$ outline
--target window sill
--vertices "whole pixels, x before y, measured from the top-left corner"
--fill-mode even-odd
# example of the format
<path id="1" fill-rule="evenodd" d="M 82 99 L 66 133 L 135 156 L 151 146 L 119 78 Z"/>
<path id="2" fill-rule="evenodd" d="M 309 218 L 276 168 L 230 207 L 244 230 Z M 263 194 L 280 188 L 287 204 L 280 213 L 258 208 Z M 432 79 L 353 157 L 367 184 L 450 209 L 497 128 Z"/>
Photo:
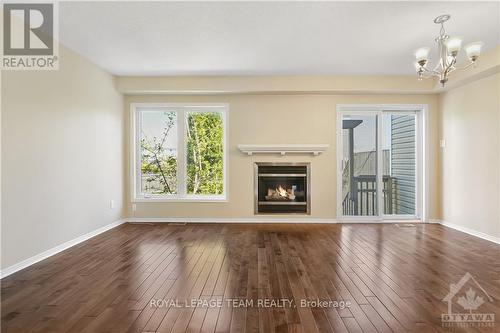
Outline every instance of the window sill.
<path id="1" fill-rule="evenodd" d="M 131 203 L 180 203 L 184 202 L 199 203 L 215 203 L 228 202 L 228 199 L 224 196 L 191 196 L 187 197 L 174 197 L 170 198 L 166 197 L 153 197 L 147 198 L 141 197 L 132 199 Z"/>

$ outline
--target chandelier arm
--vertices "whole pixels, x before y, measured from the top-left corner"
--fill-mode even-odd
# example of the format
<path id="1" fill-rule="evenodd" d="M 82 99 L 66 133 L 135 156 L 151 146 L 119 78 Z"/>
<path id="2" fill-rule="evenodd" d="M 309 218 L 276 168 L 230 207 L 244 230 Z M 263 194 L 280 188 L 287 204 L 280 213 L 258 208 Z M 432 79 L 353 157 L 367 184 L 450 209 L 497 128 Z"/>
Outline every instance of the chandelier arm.
<path id="1" fill-rule="evenodd" d="M 475 62 L 470 61 L 469 64 L 465 65 L 461 67 L 455 67 L 455 69 L 460 70 L 465 70 L 469 68 L 470 67 L 475 65 Z"/>
<path id="2" fill-rule="evenodd" d="M 441 62 L 438 62 L 435 66 L 433 70 L 433 71 L 437 73 L 439 68 L 441 68 Z"/>
<path id="3" fill-rule="evenodd" d="M 423 73 L 421 77 L 420 75 L 420 78 L 425 79 L 429 79 L 433 78 L 438 77 L 437 75 L 433 74 L 425 73 L 424 75 Z"/>
<path id="4" fill-rule="evenodd" d="M 423 73 L 431 74 L 432 75 L 439 76 L 440 73 L 439 72 L 435 70 L 431 70 L 426 67 L 420 67 L 423 69 Z"/>
<path id="5" fill-rule="evenodd" d="M 443 72 L 444 76 L 446 77 L 449 73 L 453 72 L 456 68 L 454 65 L 456 64 L 456 58 L 453 58 L 450 62 L 445 68 Z"/>

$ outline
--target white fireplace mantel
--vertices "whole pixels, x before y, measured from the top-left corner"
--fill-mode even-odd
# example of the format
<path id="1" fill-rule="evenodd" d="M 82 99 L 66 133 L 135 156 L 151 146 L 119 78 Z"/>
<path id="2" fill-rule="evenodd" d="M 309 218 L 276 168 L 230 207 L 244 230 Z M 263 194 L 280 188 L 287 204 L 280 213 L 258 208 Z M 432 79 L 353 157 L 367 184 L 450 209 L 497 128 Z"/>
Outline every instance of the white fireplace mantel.
<path id="1" fill-rule="evenodd" d="M 319 155 L 329 148 L 329 144 L 252 144 L 241 144 L 237 146 L 241 152 L 250 156 L 257 154 L 279 154 L 283 156 L 287 154 L 311 154 L 315 156 Z"/>

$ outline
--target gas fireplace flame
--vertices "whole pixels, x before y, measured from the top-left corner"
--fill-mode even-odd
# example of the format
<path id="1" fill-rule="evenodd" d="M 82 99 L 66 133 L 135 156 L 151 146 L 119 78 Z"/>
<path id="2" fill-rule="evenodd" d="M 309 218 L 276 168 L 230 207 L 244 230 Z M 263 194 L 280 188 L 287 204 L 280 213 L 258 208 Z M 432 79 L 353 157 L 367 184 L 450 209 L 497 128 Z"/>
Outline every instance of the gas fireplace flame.
<path id="1" fill-rule="evenodd" d="M 288 194 L 286 190 L 281 186 L 280 186 L 274 191 L 276 191 L 278 195 L 284 197 L 288 197 Z"/>
<path id="2" fill-rule="evenodd" d="M 276 189 L 268 188 L 267 196 L 265 198 L 270 201 L 277 200 L 281 201 L 286 200 L 295 200 L 296 197 L 293 188 L 287 189 L 282 186 L 280 184 Z"/>

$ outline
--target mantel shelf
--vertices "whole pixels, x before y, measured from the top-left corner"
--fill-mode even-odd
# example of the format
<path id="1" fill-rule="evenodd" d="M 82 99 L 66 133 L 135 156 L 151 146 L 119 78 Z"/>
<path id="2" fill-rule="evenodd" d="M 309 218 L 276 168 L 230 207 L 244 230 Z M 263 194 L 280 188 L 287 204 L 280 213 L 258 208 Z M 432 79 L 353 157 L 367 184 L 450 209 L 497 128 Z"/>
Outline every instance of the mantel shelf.
<path id="1" fill-rule="evenodd" d="M 315 156 L 319 155 L 329 148 L 329 144 L 256 144 L 252 145 L 248 144 L 241 144 L 237 146 L 241 152 L 250 156 L 257 154 L 279 154 L 283 156 L 290 154 L 311 154 Z"/>

